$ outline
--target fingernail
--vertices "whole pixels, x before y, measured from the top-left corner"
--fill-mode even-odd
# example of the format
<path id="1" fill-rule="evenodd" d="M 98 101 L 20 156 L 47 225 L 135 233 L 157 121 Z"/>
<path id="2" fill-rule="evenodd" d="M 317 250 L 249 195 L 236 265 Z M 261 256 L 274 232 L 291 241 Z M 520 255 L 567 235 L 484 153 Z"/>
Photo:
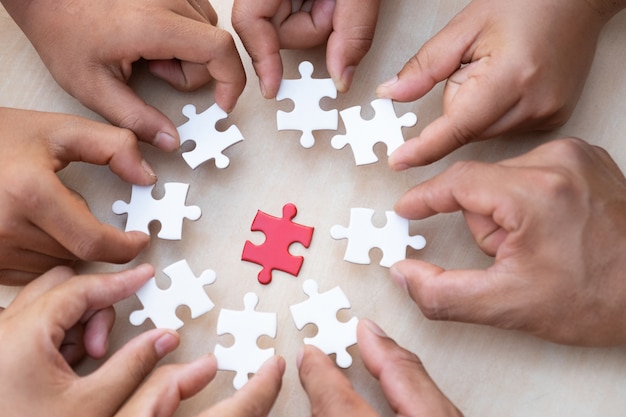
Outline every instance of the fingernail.
<path id="1" fill-rule="evenodd" d="M 144 170 L 145 173 L 152 178 L 156 180 L 157 178 L 157 177 L 154 171 L 150 165 L 144 160 L 142 160 L 142 166 Z"/>
<path id="2" fill-rule="evenodd" d="M 392 78 L 380 84 L 380 87 L 387 88 L 397 83 L 399 79 L 399 78 L 397 75 Z"/>
<path id="3" fill-rule="evenodd" d="M 397 83 L 399 79 L 397 75 L 392 78 L 384 82 L 377 87 L 376 91 L 376 95 L 380 98 L 390 98 L 387 90 L 392 86 Z"/>
<path id="4" fill-rule="evenodd" d="M 173 136 L 168 133 L 164 132 L 158 132 L 153 143 L 157 147 L 166 151 L 173 151 L 178 149 L 178 141 Z"/>
<path id="5" fill-rule="evenodd" d="M 371 331 L 379 337 L 388 338 L 388 335 L 374 322 L 368 319 L 360 319 L 366 322 L 365 323 L 369 330 Z"/>
<path id="6" fill-rule="evenodd" d="M 169 330 L 158 338 L 154 343 L 154 347 L 156 352 L 159 357 L 163 357 L 174 350 L 178 344 L 178 338 L 173 331 Z"/>
<path id="7" fill-rule="evenodd" d="M 301 367 L 302 359 L 303 361 L 304 351 L 304 347 L 302 347 L 298 352 L 296 360 L 296 364 L 298 369 Z"/>
<path id="8" fill-rule="evenodd" d="M 283 357 L 282 356 L 278 356 L 277 361 L 277 365 L 281 374 L 284 374 L 286 367 L 286 363 Z"/>
<path id="9" fill-rule="evenodd" d="M 392 279 L 395 283 L 397 285 L 403 289 L 407 292 L 408 292 L 408 284 L 405 276 L 399 271 L 397 267 L 392 266 L 390 270 L 390 272 Z"/>
<path id="10" fill-rule="evenodd" d="M 264 83 L 260 78 L 259 80 L 259 84 L 261 93 L 263 97 L 263 98 L 267 98 L 266 93 L 267 90 Z"/>
<path id="11" fill-rule="evenodd" d="M 335 85 L 337 90 L 342 93 L 348 90 L 352 82 L 356 70 L 356 66 L 347 66 L 344 70 L 339 79 L 335 79 Z"/>

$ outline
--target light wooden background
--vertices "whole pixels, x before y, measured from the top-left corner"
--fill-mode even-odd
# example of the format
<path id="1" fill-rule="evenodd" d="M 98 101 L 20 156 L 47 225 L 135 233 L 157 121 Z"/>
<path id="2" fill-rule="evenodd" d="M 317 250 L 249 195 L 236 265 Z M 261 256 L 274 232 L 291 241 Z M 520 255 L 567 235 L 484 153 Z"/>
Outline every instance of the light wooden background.
<path id="1" fill-rule="evenodd" d="M 335 224 L 348 225 L 350 207 L 369 207 L 377 210 L 376 223 L 384 224 L 384 214 L 405 190 L 462 159 L 494 161 L 524 153 L 546 140 L 569 135 L 582 137 L 607 149 L 622 168 L 626 169 L 624 142 L 626 99 L 626 14 L 620 14 L 606 26 L 585 91 L 571 120 L 556 132 L 514 136 L 471 145 L 430 166 L 396 174 L 387 169 L 384 145 L 376 148 L 382 162 L 356 168 L 350 149 L 334 150 L 329 144 L 334 132 L 317 132 L 315 146 L 307 150 L 299 145 L 298 132 L 277 132 L 275 118 L 277 109 L 289 109 L 289 103 L 263 100 L 246 53 L 241 49 L 250 81 L 235 110 L 219 127 L 237 124 L 246 140 L 226 151 L 232 162 L 228 169 L 218 171 L 212 162 L 191 170 L 178 154 L 164 154 L 144 145 L 144 154 L 163 182 L 179 181 L 191 183 L 187 204 L 200 206 L 204 212 L 198 222 L 185 221 L 182 242 L 161 241 L 154 237 L 151 246 L 136 262 L 150 261 L 163 279 L 162 268 L 186 258 L 197 275 L 204 269 L 215 269 L 218 281 L 205 289 L 218 307 L 196 320 L 190 320 L 188 309 L 179 309 L 186 324 L 181 330 L 182 345 L 163 362 L 184 362 L 213 350 L 216 343 L 230 344 L 232 337 L 215 335 L 219 308 L 243 309 L 243 295 L 252 290 L 261 298 L 257 310 L 278 312 L 278 338 L 260 338 L 262 347 L 274 346 L 288 363 L 282 391 L 271 415 L 308 415 L 308 402 L 298 382 L 295 358 L 304 336 L 316 332 L 311 326 L 298 333 L 287 307 L 306 298 L 300 287 L 305 279 L 315 278 L 323 292 L 339 284 L 351 301 L 352 309 L 339 312 L 343 321 L 352 316 L 374 318 L 395 340 L 418 354 L 442 389 L 468 416 L 620 416 L 626 409 L 626 352 L 622 349 L 589 349 L 555 345 L 524 334 L 471 325 L 428 322 L 408 297 L 391 282 L 387 269 L 376 265 L 381 255 L 373 250 L 373 265 L 353 265 L 342 260 L 347 241 L 330 239 L 329 230 Z M 442 0 L 422 1 L 397 0 L 383 3 L 374 47 L 359 68 L 351 91 L 335 100 L 322 101 L 325 107 L 342 109 L 361 104 L 367 117 L 373 113 L 367 104 L 374 99 L 375 86 L 394 75 L 428 38 L 435 34 L 467 1 Z M 2 10 L 0 17 L 0 105 L 78 114 L 100 120 L 57 86 L 22 33 Z M 316 227 L 309 250 L 295 244 L 291 252 L 306 256 L 299 278 L 276 272 L 270 286 L 261 286 L 256 280 L 259 266 L 239 260 L 244 241 L 263 242 L 263 234 L 250 232 L 249 227 L 258 209 L 278 216 L 284 203 L 293 202 L 300 209 L 295 221 Z M 492 261 L 476 248 L 459 214 L 451 214 L 411 223 L 411 232 L 424 235 L 429 243 L 423 251 L 408 250 L 408 256 L 433 262 L 449 268 L 482 268 Z M 123 229 L 125 217 L 112 214 L 111 205 L 117 199 L 129 200 L 130 187 L 104 168 L 75 163 L 60 174 L 65 183 L 85 196 L 97 218 Z M 178 125 L 186 120 L 180 109 L 190 102 L 202 110 L 214 103 L 212 86 L 193 93 L 180 93 L 150 76 L 140 65 L 130 83 L 143 98 L 163 111 Z M 356 388 L 383 416 L 392 414 L 376 382 L 364 369 L 356 347 L 349 348 L 355 364 L 345 372 Z M 233 372 L 220 372 L 212 384 L 182 406 L 176 416 L 193 416 L 216 401 L 231 395 Z M 441 112 L 441 84 L 419 102 L 395 105 L 398 113 L 412 111 L 418 114 L 419 124 L 405 131 L 405 137 L 414 136 Z M 117 305 L 118 317 L 111 346 L 113 350 L 152 325 L 130 326 L 127 315 L 142 305 L 133 297 Z M 298 78 L 297 64 L 305 59 L 315 63 L 315 77 L 326 77 L 323 47 L 308 51 L 284 52 L 286 78 Z M 213 1 L 221 19 L 220 25 L 230 30 L 230 1 Z M 120 266 L 95 264 L 79 266 L 82 272 L 118 270 Z M 1 305 L 6 305 L 17 290 L 13 288 L 0 288 Z M 88 360 L 79 370 L 84 373 L 99 365 Z"/>

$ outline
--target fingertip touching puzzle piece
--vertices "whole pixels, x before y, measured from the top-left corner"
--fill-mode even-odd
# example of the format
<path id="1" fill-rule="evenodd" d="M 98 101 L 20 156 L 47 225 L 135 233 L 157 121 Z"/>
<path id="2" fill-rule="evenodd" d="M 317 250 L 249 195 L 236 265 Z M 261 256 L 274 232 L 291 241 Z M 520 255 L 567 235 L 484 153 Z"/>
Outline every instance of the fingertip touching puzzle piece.
<path id="1" fill-rule="evenodd" d="M 170 279 L 170 284 L 168 288 L 164 289 L 159 288 L 154 277 L 147 281 L 135 294 L 143 305 L 143 309 L 132 312 L 129 318 L 131 324 L 139 327 L 146 319 L 150 319 L 157 328 L 166 328 L 176 330 L 183 326 L 183 322 L 177 317 L 176 310 L 180 305 L 187 305 L 191 312 L 191 317 L 194 319 L 209 311 L 215 306 L 204 290 L 204 286 L 214 283 L 217 275 L 211 270 L 205 270 L 198 278 L 192 272 L 186 260 L 181 260 L 167 267 L 163 271 Z"/>
<path id="2" fill-rule="evenodd" d="M 191 141 L 195 142 L 196 146 L 193 150 L 182 153 L 183 158 L 192 169 L 209 160 L 214 159 L 217 168 L 226 168 L 230 162 L 229 158 L 222 153 L 229 147 L 239 142 L 245 140 L 237 127 L 233 125 L 223 132 L 218 131 L 215 126 L 218 121 L 227 117 L 227 113 L 216 104 L 214 104 L 202 113 L 197 113 L 196 106 L 189 104 L 183 107 L 182 112 L 189 120 L 177 128 L 180 137 L 181 147 L 186 141 Z"/>
<path id="3" fill-rule="evenodd" d="M 258 302 L 258 296 L 250 291 L 244 297 L 244 311 L 221 309 L 217 324 L 217 334 L 222 335 L 227 333 L 234 336 L 235 342 L 230 348 L 217 344 L 214 351 L 217 361 L 218 370 L 236 371 L 232 385 L 237 389 L 241 388 L 247 383 L 249 374 L 257 372 L 263 363 L 274 355 L 274 348 L 260 349 L 257 343 L 258 337 L 265 335 L 275 338 L 277 329 L 277 317 L 275 313 L 259 312 L 255 310 Z"/>
<path id="4" fill-rule="evenodd" d="M 375 116 L 370 120 L 362 119 L 360 106 L 355 106 L 341 111 L 340 114 L 345 126 L 346 134 L 342 135 L 335 135 L 331 140 L 332 147 L 336 149 L 342 149 L 346 144 L 350 144 L 357 165 L 369 164 L 379 161 L 373 150 L 375 144 L 382 142 L 386 144 L 388 156 L 404 142 L 402 127 L 409 127 L 417 124 L 417 116 L 413 113 L 409 112 L 397 118 L 391 99 L 376 99 L 370 103 L 375 112 Z"/>
<path id="5" fill-rule="evenodd" d="M 125 231 L 138 231 L 149 234 L 149 224 L 154 220 L 158 220 L 162 227 L 157 235 L 160 239 L 173 240 L 180 240 L 182 236 L 182 227 L 184 218 L 191 220 L 196 220 L 200 218 L 202 212 L 198 206 L 186 206 L 185 202 L 189 188 L 189 184 L 179 183 L 166 183 L 164 187 L 165 193 L 162 199 L 158 200 L 154 199 L 152 195 L 154 185 L 146 186 L 133 185 L 129 204 L 122 200 L 115 201 L 112 206 L 113 212 L 117 214 L 128 213 Z"/>
<path id="6" fill-rule="evenodd" d="M 298 130 L 302 131 L 300 142 L 304 148 L 311 148 L 315 142 L 312 132 L 319 130 L 336 130 L 338 123 L 338 114 L 336 109 L 326 111 L 320 108 L 320 101 L 323 97 L 336 98 L 337 91 L 332 79 L 312 79 L 313 66 L 309 61 L 304 61 L 299 65 L 300 79 L 282 80 L 276 98 L 277 102 L 288 98 L 294 102 L 294 108 L 291 112 L 277 111 L 277 130 Z"/>
<path id="7" fill-rule="evenodd" d="M 387 224 L 380 229 L 372 224 L 372 218 L 375 212 L 374 210 L 365 208 L 351 208 L 350 221 L 348 228 L 338 225 L 332 227 L 330 232 L 333 239 L 348 239 L 348 244 L 345 253 L 344 260 L 359 264 L 370 264 L 369 251 L 374 247 L 381 249 L 383 253 L 380 265 L 386 267 L 390 267 L 395 263 L 406 258 L 406 247 L 410 246 L 418 251 L 426 246 L 426 239 L 420 235 L 409 236 L 409 221 L 399 216 L 393 211 L 386 211 Z"/>
<path id="8" fill-rule="evenodd" d="M 337 311 L 351 307 L 349 301 L 340 287 L 336 287 L 324 293 L 319 293 L 317 281 L 308 280 L 303 283 L 303 289 L 309 299 L 300 303 L 290 306 L 290 311 L 296 327 L 300 330 L 308 323 L 312 323 L 317 326 L 318 332 L 314 337 L 304 339 L 304 343 L 315 346 L 327 354 L 336 354 L 336 362 L 339 367 L 346 368 L 352 364 L 352 358 L 346 349 L 357 343 L 357 329 L 358 319 L 354 316 L 347 322 L 342 322 L 337 319 Z"/>
<path id="9" fill-rule="evenodd" d="M 294 204 L 289 203 L 284 205 L 282 218 L 272 216 L 258 210 L 251 227 L 251 231 L 262 231 L 265 235 L 265 243 L 258 245 L 246 240 L 243 250 L 241 259 L 261 265 L 263 269 L 258 273 L 258 279 L 261 284 L 269 284 L 272 279 L 272 270 L 279 270 L 295 276 L 298 275 L 304 259 L 302 256 L 293 256 L 289 251 L 289 247 L 296 242 L 308 248 L 312 239 L 314 228 L 299 224 L 292 221 L 298 211 Z"/>

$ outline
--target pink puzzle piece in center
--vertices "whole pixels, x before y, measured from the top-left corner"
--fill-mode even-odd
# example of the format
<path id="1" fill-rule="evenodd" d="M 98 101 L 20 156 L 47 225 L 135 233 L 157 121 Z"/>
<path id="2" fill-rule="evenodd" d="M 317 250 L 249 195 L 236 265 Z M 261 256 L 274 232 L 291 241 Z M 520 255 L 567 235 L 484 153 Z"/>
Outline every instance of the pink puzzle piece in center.
<path id="1" fill-rule="evenodd" d="M 258 281 L 265 285 L 271 283 L 273 270 L 279 270 L 297 276 L 303 263 L 303 256 L 292 256 L 289 250 L 290 245 L 297 242 L 308 248 L 311 241 L 314 228 L 299 224 L 292 221 L 298 212 L 295 204 L 289 203 L 284 205 L 282 219 L 267 214 L 259 210 L 256 215 L 251 227 L 251 231 L 260 231 L 264 233 L 266 238 L 264 244 L 256 245 L 249 241 L 245 242 L 241 259 L 261 265 L 263 269 L 258 273 Z"/>

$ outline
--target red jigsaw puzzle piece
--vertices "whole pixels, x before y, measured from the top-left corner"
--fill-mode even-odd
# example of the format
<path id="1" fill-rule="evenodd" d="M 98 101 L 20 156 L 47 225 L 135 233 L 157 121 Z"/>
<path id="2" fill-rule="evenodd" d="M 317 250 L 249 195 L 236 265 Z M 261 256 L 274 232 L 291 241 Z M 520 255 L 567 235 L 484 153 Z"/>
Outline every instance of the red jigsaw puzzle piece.
<path id="1" fill-rule="evenodd" d="M 283 217 L 279 218 L 269 215 L 259 210 L 256 215 L 251 227 L 251 231 L 262 231 L 267 238 L 262 245 L 256 245 L 249 241 L 245 242 L 241 259 L 261 265 L 263 269 L 258 273 L 258 281 L 265 285 L 271 283 L 273 270 L 279 270 L 297 276 L 303 262 L 303 257 L 290 255 L 289 248 L 291 244 L 297 242 L 308 248 L 311 241 L 314 228 L 299 224 L 292 221 L 297 213 L 297 209 L 294 204 L 288 203 L 283 208 Z"/>

